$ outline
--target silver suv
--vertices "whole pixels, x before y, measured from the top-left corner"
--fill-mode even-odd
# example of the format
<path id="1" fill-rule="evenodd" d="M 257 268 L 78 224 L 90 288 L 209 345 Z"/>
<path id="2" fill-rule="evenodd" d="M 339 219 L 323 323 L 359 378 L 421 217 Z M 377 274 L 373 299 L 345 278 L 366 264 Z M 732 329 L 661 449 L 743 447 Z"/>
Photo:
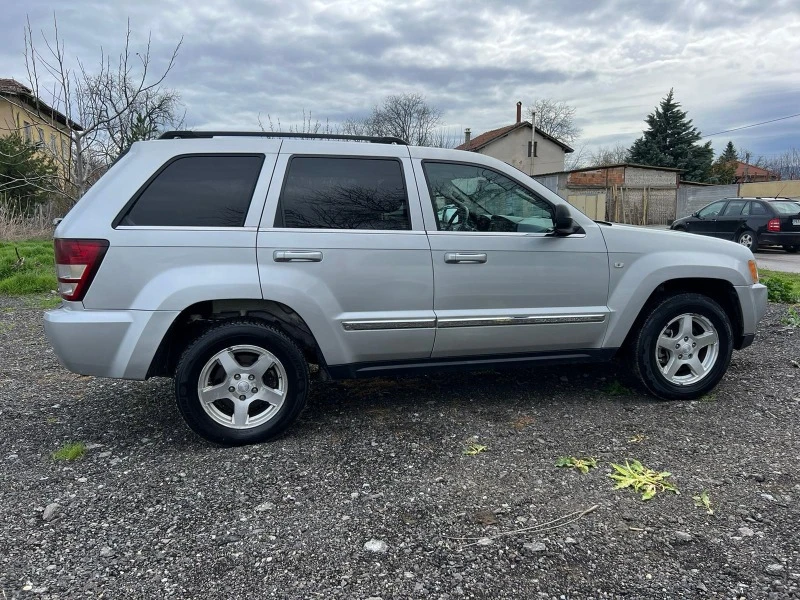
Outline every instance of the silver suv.
<path id="1" fill-rule="evenodd" d="M 733 351 L 750 345 L 767 303 L 751 251 L 734 243 L 680 233 L 594 222 L 525 174 L 502 162 L 477 153 L 408 146 L 400 139 L 305 135 L 303 140 L 276 133 L 170 132 L 158 140 L 137 143 L 96 183 L 59 225 L 54 236 L 61 307 L 45 314 L 45 331 L 64 367 L 81 374 L 142 380 L 154 376 L 174 377 L 178 407 L 190 428 L 210 441 L 232 445 L 264 441 L 284 431 L 301 413 L 309 391 L 309 364 L 317 365 L 320 378 L 350 378 L 469 367 L 527 366 L 604 361 L 620 354 L 651 395 L 666 399 L 697 398 L 712 389 L 725 374 Z"/>

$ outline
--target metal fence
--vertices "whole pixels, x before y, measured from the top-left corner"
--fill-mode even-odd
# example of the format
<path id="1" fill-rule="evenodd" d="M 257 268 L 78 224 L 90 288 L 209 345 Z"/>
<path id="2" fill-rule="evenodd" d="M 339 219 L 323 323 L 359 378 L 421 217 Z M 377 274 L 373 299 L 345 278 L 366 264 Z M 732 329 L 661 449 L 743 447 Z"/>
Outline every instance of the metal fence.
<path id="1" fill-rule="evenodd" d="M 681 185 L 677 191 L 677 213 L 676 218 L 681 218 L 690 215 L 704 206 L 716 200 L 725 198 L 738 196 L 738 185 L 735 184 L 731 185 L 707 186 L 691 186 Z"/>

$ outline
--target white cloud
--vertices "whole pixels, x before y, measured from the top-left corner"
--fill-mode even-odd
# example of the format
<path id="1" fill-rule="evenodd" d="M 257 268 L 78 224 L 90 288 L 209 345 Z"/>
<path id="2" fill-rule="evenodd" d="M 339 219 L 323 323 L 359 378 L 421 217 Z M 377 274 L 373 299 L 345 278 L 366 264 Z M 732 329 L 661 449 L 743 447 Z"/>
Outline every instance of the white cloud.
<path id="1" fill-rule="evenodd" d="M 56 15 L 68 49 L 91 66 L 98 58 L 100 46 L 118 53 L 128 16 L 138 45 L 152 32 L 154 53 L 163 58 L 182 35 L 185 42 L 168 84 L 181 93 L 187 105 L 187 123 L 197 127 L 255 128 L 258 112 L 280 118 L 283 124 L 301 120 L 303 109 L 319 118 L 336 120 L 364 113 L 388 94 L 409 91 L 421 93 L 443 110 L 446 122 L 455 128 L 471 127 L 473 134 L 512 122 L 517 99 L 526 103 L 538 96 L 565 100 L 577 106 L 587 148 L 619 141 L 627 145 L 641 133 L 644 118 L 671 87 L 697 126 L 707 133 L 791 114 L 800 104 L 796 60 L 800 55 L 800 4 L 792 0 L 737 0 L 697 1 L 584 0 L 487 2 L 471 0 L 389 2 L 385 0 L 318 1 L 206 0 L 199 2 L 143 0 L 111 3 L 94 0 L 74 0 Z M 24 79 L 22 31 L 27 11 L 35 30 L 50 28 L 52 3 L 38 0 L 6 8 L 0 35 L 6 42 L 0 50 L 0 75 Z M 800 141 L 800 118 L 714 138 L 718 149 L 729 139 L 758 153 L 777 153 Z"/>

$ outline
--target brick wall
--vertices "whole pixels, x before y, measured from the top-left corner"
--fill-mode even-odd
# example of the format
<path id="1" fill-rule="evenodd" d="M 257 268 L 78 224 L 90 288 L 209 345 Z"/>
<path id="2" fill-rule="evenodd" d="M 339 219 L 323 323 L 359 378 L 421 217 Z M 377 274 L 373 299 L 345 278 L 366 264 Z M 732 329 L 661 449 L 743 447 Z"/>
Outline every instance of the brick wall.
<path id="1" fill-rule="evenodd" d="M 616 185 L 620 186 L 624 184 L 624 167 L 616 167 L 614 168 L 602 168 L 589 171 L 582 171 L 569 173 L 567 186 L 590 186 L 603 187 Z"/>

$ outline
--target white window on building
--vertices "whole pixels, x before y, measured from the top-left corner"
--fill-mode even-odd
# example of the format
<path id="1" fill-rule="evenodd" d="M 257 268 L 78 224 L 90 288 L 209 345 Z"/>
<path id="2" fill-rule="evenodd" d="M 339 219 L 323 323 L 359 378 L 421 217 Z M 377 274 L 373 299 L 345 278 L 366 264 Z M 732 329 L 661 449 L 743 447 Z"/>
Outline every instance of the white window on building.
<path id="1" fill-rule="evenodd" d="M 69 154 L 68 147 L 66 140 L 62 137 L 61 142 L 61 152 L 62 158 L 67 159 Z"/>
<path id="2" fill-rule="evenodd" d="M 29 122 L 25 121 L 23 122 L 24 126 L 24 135 L 25 141 L 30 142 L 32 141 L 31 136 L 31 125 Z"/>
<path id="3" fill-rule="evenodd" d="M 57 143 L 56 136 L 53 132 L 50 135 L 50 148 L 54 156 L 57 154 Z"/>
<path id="4" fill-rule="evenodd" d="M 38 132 L 39 143 L 43 146 L 45 145 L 45 137 L 44 132 L 42 128 L 37 128 Z"/>

